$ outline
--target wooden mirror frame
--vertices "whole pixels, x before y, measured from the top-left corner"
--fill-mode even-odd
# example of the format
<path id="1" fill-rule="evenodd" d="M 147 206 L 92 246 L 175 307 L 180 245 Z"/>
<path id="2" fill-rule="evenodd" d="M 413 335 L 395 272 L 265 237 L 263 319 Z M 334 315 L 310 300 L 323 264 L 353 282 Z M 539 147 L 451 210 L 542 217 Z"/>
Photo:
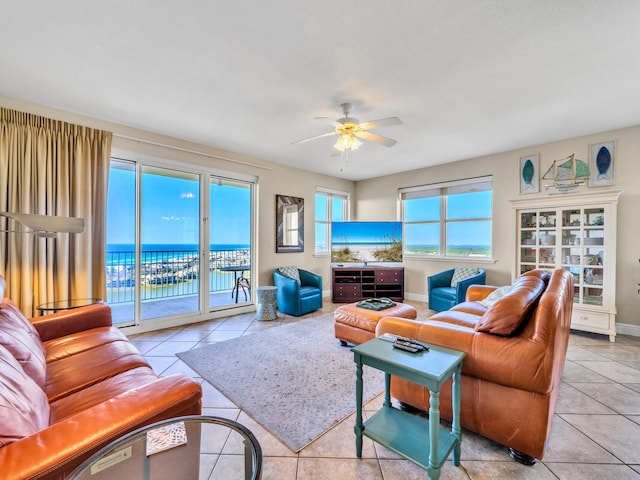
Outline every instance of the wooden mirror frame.
<path id="1" fill-rule="evenodd" d="M 304 199 L 297 197 L 280 195 L 276 195 L 276 253 L 304 252 Z M 297 220 L 297 224 L 293 229 L 288 223 Z M 297 219 L 293 218 L 292 214 L 296 214 Z M 290 210 L 289 216 L 285 213 Z"/>

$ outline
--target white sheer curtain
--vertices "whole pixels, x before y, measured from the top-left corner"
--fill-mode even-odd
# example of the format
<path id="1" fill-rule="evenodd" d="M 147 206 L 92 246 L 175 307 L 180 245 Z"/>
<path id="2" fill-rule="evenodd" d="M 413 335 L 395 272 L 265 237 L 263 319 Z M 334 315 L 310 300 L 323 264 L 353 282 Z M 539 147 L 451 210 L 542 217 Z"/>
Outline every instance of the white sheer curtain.
<path id="1" fill-rule="evenodd" d="M 6 296 L 12 299 L 26 315 L 35 315 L 37 305 L 56 300 L 93 297 L 105 298 L 105 226 L 107 189 L 112 133 L 106 132 L 0 107 L 0 211 L 85 218 L 85 229 L 83 233 L 59 233 L 56 238 L 42 238 L 32 234 L 13 232 L 0 233 L 0 272 L 7 280 Z M 0 216 L 0 230 L 24 230 L 14 221 Z"/>

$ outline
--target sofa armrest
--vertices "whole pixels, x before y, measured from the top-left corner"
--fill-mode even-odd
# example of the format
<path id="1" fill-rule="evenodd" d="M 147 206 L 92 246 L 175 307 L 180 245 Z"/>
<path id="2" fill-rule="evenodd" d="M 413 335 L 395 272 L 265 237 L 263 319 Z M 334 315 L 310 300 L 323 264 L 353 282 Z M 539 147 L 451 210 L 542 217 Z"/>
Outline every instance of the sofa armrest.
<path id="1" fill-rule="evenodd" d="M 167 418 L 201 413 L 201 386 L 185 374 L 174 374 L 124 393 L 86 410 L 82 411 L 35 434 L 0 448 L 1 478 L 21 479 L 42 478 L 64 478 L 80 464 L 103 446 L 131 431 Z"/>
<path id="2" fill-rule="evenodd" d="M 470 286 L 467 290 L 465 300 L 468 301 L 479 301 L 484 299 L 490 294 L 498 288 L 497 286 L 483 285 L 479 285 L 475 284 Z"/>
<path id="3" fill-rule="evenodd" d="M 30 320 L 36 329 L 42 342 L 53 339 L 95 328 L 108 326 L 112 326 L 111 308 L 105 304 L 96 304 L 88 306 L 59 312 L 52 314 L 31 318 Z"/>
<path id="4" fill-rule="evenodd" d="M 431 291 L 433 288 L 450 287 L 452 278 L 453 277 L 454 269 L 449 269 L 430 276 L 428 276 L 428 291 Z"/>
<path id="5" fill-rule="evenodd" d="M 495 383 L 537 393 L 547 393 L 552 387 L 551 371 L 554 359 L 543 343 L 535 342 L 523 335 L 512 337 L 505 337 L 476 331 L 469 327 L 438 321 L 426 321 L 422 322 L 398 318 L 385 317 L 379 322 L 376 331 L 376 336 L 386 332 L 416 339 L 425 343 L 464 352 L 466 356 L 463 362 L 462 373 Z"/>
<path id="6" fill-rule="evenodd" d="M 299 273 L 301 281 L 301 284 L 307 286 L 311 286 L 322 289 L 322 276 L 306 270 L 299 269 Z"/>

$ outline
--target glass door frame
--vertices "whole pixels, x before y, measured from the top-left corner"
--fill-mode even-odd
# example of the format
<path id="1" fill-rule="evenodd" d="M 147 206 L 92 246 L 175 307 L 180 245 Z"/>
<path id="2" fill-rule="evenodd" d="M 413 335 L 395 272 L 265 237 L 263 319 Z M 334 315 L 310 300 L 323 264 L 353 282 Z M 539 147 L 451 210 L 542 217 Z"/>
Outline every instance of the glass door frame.
<path id="1" fill-rule="evenodd" d="M 199 252 L 201 273 L 204 265 L 208 267 L 210 247 L 209 221 L 210 217 L 210 180 L 218 178 L 247 183 L 250 189 L 250 250 L 251 278 L 256 278 L 257 262 L 257 203 L 258 191 L 257 176 L 235 172 L 126 151 L 126 152 L 114 150 L 109 161 L 118 161 L 133 164 L 135 173 L 135 248 L 136 279 L 134 287 L 134 320 L 114 323 L 119 327 L 132 328 L 134 333 L 190 323 L 194 323 L 213 318 L 216 312 L 238 309 L 240 313 L 248 307 L 252 309 L 255 302 L 255 282 L 251 282 L 251 296 L 248 302 L 226 305 L 222 307 L 211 308 L 209 304 L 210 275 L 199 275 L 199 297 L 198 301 L 199 311 L 187 314 L 178 314 L 142 320 L 140 274 L 140 268 L 142 257 L 141 230 L 142 188 L 142 168 L 148 166 L 198 175 L 200 199 L 199 212 Z M 176 323 L 175 319 L 188 320 Z M 145 328 L 140 329 L 144 324 Z"/>

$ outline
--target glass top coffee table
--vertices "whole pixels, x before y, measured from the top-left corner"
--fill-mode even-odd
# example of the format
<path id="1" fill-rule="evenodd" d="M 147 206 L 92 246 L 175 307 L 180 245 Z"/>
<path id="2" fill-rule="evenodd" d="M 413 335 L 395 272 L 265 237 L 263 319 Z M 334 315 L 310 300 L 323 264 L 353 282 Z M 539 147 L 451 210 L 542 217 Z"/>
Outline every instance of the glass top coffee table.
<path id="1" fill-rule="evenodd" d="M 71 299 L 55 301 L 39 305 L 35 308 L 41 313 L 50 312 L 54 313 L 61 310 L 68 310 L 101 303 L 104 301 L 100 298 L 82 298 L 80 299 Z"/>
<path id="2" fill-rule="evenodd" d="M 143 479 L 148 480 L 169 479 L 192 480 L 204 479 L 247 480 L 259 480 L 261 476 L 262 460 L 262 452 L 258 441 L 248 429 L 235 421 L 223 418 L 207 416 L 187 416 L 161 421 L 137 430 L 126 435 L 106 446 L 87 460 L 75 470 L 68 479 L 75 480 L 104 480 L 108 479 L 129 480 Z"/>

